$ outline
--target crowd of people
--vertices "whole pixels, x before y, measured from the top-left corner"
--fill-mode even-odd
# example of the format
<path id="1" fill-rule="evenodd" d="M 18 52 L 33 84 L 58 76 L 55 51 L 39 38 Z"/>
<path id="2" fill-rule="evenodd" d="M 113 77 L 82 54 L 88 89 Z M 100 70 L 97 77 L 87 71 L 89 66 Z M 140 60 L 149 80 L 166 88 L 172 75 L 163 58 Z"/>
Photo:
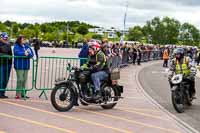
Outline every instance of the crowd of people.
<path id="1" fill-rule="evenodd" d="M 125 42 L 124 44 L 110 42 L 107 40 L 100 41 L 94 40 L 85 40 L 83 46 L 79 55 L 80 58 L 87 58 L 88 54 L 88 50 L 90 43 L 92 43 L 96 41 L 100 44 L 101 49 L 105 54 L 108 60 L 112 58 L 113 59 L 114 57 L 116 62 L 114 65 L 116 66 L 116 64 L 119 66 L 124 66 L 128 64 L 134 64 L 132 65 L 138 64 L 136 65 L 141 65 L 141 62 L 146 62 L 148 61 L 162 59 L 162 56 L 165 48 L 160 46 L 161 45 L 147 45 L 136 43 L 135 42 L 129 43 Z"/>

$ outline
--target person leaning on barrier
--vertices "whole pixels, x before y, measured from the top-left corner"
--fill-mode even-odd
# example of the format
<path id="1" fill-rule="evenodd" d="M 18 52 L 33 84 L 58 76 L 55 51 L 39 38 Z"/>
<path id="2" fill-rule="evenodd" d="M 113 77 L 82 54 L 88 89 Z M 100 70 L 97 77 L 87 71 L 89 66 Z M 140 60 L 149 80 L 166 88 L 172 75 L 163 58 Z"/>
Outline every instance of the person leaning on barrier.
<path id="1" fill-rule="evenodd" d="M 23 98 L 27 95 L 21 91 L 26 88 L 26 84 L 28 76 L 28 72 L 30 68 L 30 57 L 31 59 L 34 55 L 32 50 L 30 46 L 26 43 L 26 39 L 25 36 L 19 36 L 16 41 L 16 42 L 14 46 L 14 56 L 18 56 L 14 58 L 14 67 L 16 71 L 17 77 L 17 82 L 16 95 L 16 99 L 20 99 L 22 96 Z M 30 97 L 25 97 L 28 98 Z"/>
<path id="2" fill-rule="evenodd" d="M 169 82 L 172 77 L 174 72 L 177 74 L 181 74 L 182 73 L 184 74 L 184 78 L 186 81 L 186 78 L 189 84 L 190 84 L 190 88 L 189 92 L 191 97 L 194 98 L 195 98 L 195 92 L 196 94 L 195 85 L 195 79 L 196 71 L 193 71 L 193 67 L 192 60 L 191 61 L 189 57 L 184 56 L 184 49 L 182 48 L 178 48 L 174 50 L 174 52 L 175 58 L 171 61 L 170 68 L 171 73 L 168 78 L 169 78 Z M 172 87 L 172 85 L 170 82 L 170 86 Z"/>
<path id="3" fill-rule="evenodd" d="M 12 56 L 12 51 L 11 46 L 8 42 L 8 37 L 7 33 L 3 32 L 4 33 L 0 33 L 0 93 L 0 98 L 7 98 L 9 97 L 5 96 L 5 90 L 7 86 L 9 80 L 10 74 L 12 63 L 12 58 L 5 57 L 1 57 L 2 56 Z"/>
<path id="4" fill-rule="evenodd" d="M 92 42 L 89 46 L 89 55 L 88 62 L 81 67 L 84 69 L 90 69 L 92 73 L 91 76 L 91 78 L 93 82 L 95 88 L 95 92 L 94 99 L 99 100 L 97 99 L 101 98 L 101 93 L 100 88 L 101 84 L 101 80 L 106 79 L 104 78 L 108 77 L 107 67 L 106 62 L 106 57 L 105 55 L 100 48 L 100 45 L 96 42 Z"/>

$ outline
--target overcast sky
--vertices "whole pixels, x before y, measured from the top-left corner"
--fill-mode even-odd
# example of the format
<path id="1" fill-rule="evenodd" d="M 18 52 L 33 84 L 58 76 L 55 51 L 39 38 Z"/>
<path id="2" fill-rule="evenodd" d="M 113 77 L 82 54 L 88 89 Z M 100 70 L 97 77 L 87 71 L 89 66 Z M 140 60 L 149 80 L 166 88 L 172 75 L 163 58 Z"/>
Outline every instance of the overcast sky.
<path id="1" fill-rule="evenodd" d="M 10 20 L 20 22 L 27 22 L 31 23 L 38 22 L 40 23 L 47 22 L 65 20 L 77 20 L 100 26 L 107 27 L 113 26 L 117 28 L 122 28 L 125 10 L 126 0 L 0 0 L 0 6 L 1 4 L 0 13 L 0 21 Z M 177 19 L 182 22 L 187 22 L 191 23 L 200 28 L 200 0 L 128 0 L 128 4 L 127 23 L 127 27 L 138 25 L 144 25 L 147 20 L 150 20 L 156 16 L 162 17 L 167 16 Z"/>

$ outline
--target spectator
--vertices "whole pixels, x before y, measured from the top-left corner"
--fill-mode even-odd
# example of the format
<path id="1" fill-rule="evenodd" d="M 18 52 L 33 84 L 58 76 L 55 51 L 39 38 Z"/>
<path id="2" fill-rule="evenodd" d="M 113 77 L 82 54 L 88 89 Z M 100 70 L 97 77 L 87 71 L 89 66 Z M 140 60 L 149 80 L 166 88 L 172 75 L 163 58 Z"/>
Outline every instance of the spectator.
<path id="1" fill-rule="evenodd" d="M 142 56 L 140 48 L 137 48 L 137 61 L 138 65 L 141 65 L 141 58 Z"/>
<path id="2" fill-rule="evenodd" d="M 163 61 L 163 67 L 168 67 L 169 53 L 169 52 L 168 48 L 165 48 L 163 55 L 163 59 L 164 63 Z"/>
<path id="3" fill-rule="evenodd" d="M 121 50 L 122 48 L 122 64 L 125 64 L 125 66 L 128 62 L 128 49 L 127 44 L 126 42 L 124 46 L 122 46 Z"/>
<path id="4" fill-rule="evenodd" d="M 35 39 L 33 42 L 35 54 L 36 54 L 36 59 L 38 59 L 38 52 L 40 48 L 40 43 L 39 39 Z"/>
<path id="5" fill-rule="evenodd" d="M 19 36 L 16 41 L 15 45 L 14 46 L 14 55 L 17 56 L 23 56 L 20 58 L 15 58 L 14 61 L 14 67 L 16 71 L 17 77 L 16 99 L 25 98 L 30 98 L 26 96 L 26 90 L 24 94 L 22 90 L 25 90 L 27 80 L 28 76 L 28 72 L 30 68 L 30 58 L 32 58 L 34 54 L 31 48 L 27 43 L 26 45 L 26 38 L 23 36 Z"/>
<path id="6" fill-rule="evenodd" d="M 83 46 L 78 56 L 80 57 L 78 58 L 88 58 L 89 52 L 89 48 L 87 40 L 84 40 Z M 86 63 L 86 60 L 80 60 L 80 66 L 81 66 Z"/>
<path id="7" fill-rule="evenodd" d="M 132 55 L 133 53 L 132 57 L 133 61 L 133 64 L 134 66 L 137 58 L 137 51 L 134 45 L 132 52 L 133 52 Z"/>
<path id="8" fill-rule="evenodd" d="M 0 98 L 7 98 L 9 97 L 5 96 L 5 90 L 7 86 L 9 80 L 10 74 L 12 63 L 12 58 L 2 57 L 0 57 Z M 0 56 L 8 55 L 12 56 L 12 53 L 11 46 L 8 42 L 8 37 L 7 33 L 3 32 L 4 33 L 0 33 Z"/>

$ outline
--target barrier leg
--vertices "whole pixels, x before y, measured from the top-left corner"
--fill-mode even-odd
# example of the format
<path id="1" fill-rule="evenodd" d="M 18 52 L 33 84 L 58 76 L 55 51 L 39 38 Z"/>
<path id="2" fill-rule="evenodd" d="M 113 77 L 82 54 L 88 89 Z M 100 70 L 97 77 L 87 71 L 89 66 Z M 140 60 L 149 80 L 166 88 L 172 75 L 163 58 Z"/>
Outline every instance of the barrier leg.
<path id="1" fill-rule="evenodd" d="M 43 94 L 44 94 L 46 100 L 48 100 L 48 98 L 46 94 L 46 91 L 44 89 L 39 96 L 40 99 Z"/>
<path id="2" fill-rule="evenodd" d="M 26 89 L 24 87 L 22 91 L 23 99 L 26 100 Z"/>

